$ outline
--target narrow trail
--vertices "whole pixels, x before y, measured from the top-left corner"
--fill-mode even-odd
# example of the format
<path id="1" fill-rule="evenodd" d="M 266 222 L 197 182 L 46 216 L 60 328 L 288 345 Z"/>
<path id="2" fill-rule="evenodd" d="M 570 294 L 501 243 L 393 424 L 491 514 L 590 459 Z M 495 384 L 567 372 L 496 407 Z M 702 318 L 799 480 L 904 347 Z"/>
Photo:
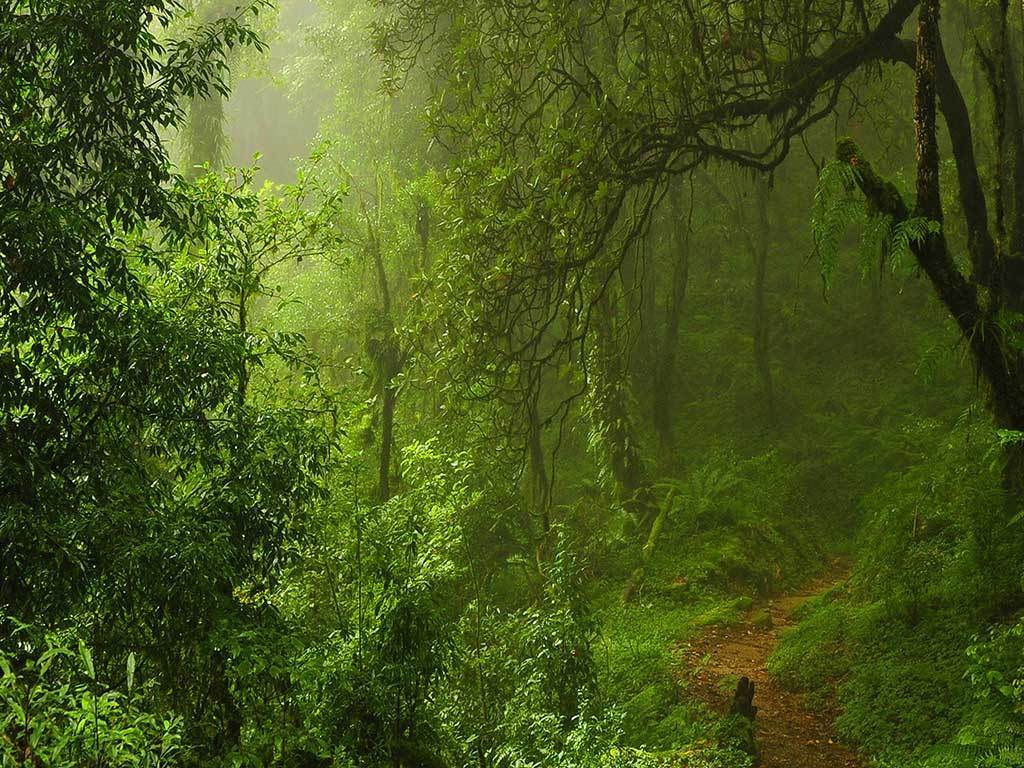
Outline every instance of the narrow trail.
<path id="1" fill-rule="evenodd" d="M 837 742 L 833 728 L 834 713 L 804 709 L 802 695 L 785 690 L 772 681 L 766 670 L 767 661 L 785 630 L 795 625 L 794 612 L 809 599 L 827 590 L 847 575 L 838 562 L 830 575 L 817 580 L 799 591 L 755 604 L 741 624 L 727 627 L 711 627 L 684 649 L 688 669 L 693 671 L 686 680 L 696 697 L 717 712 L 728 712 L 737 679 L 745 675 L 756 684 L 754 703 L 757 707 L 757 740 L 761 755 L 760 768 L 859 768 L 863 765 L 854 752 Z M 723 682 L 729 682 L 728 687 L 723 690 Z"/>

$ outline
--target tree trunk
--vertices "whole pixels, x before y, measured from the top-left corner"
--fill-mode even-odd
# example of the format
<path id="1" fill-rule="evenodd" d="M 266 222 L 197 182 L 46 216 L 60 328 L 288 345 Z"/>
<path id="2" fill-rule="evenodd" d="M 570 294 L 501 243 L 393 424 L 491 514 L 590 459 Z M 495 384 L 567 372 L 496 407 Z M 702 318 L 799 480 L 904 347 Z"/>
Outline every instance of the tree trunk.
<path id="1" fill-rule="evenodd" d="M 654 428 L 658 437 L 658 464 L 660 472 L 667 472 L 671 466 L 675 451 L 673 427 L 674 404 L 673 397 L 676 379 L 679 336 L 683 307 L 689 278 L 690 256 L 690 216 L 684 215 L 681 190 L 675 183 L 670 191 L 672 237 L 670 241 L 673 260 L 672 279 L 665 306 L 665 322 L 660 351 L 656 358 L 652 416 Z"/>
<path id="2" fill-rule="evenodd" d="M 734 215 L 745 238 L 747 250 L 753 259 L 754 271 L 753 294 L 753 309 L 751 326 L 754 362 L 760 382 L 766 410 L 766 419 L 770 425 L 774 425 L 776 420 L 773 379 L 771 372 L 769 352 L 770 328 L 766 301 L 767 263 L 769 252 L 770 223 L 768 216 L 768 201 L 771 182 L 770 177 L 759 175 L 755 182 L 757 217 L 759 217 L 755 228 L 747 220 L 745 199 L 740 189 L 731 197 L 718 186 L 712 177 L 707 177 L 708 188 L 717 196 L 726 207 L 734 209 Z"/>
<path id="3" fill-rule="evenodd" d="M 617 339 L 615 308 L 606 291 L 596 304 L 597 359 L 596 414 L 603 433 L 611 471 L 617 485 L 620 502 L 637 524 L 638 530 L 643 530 L 656 507 L 653 492 L 642 457 L 629 406 L 629 381 L 623 362 L 624 357 Z"/>
<path id="4" fill-rule="evenodd" d="M 1010 256 L 1017 259 L 1024 258 L 1024 123 L 1022 119 L 1018 78 L 1013 78 L 1010 87 L 1010 97 L 1008 103 L 1011 119 L 1010 133 L 1014 152 L 1013 186 L 1014 208 L 1010 236 Z"/>
<path id="5" fill-rule="evenodd" d="M 987 310 L 981 306 L 975 286 L 967 282 L 955 266 L 949 254 L 944 234 L 940 232 L 925 238 L 916 249 L 917 258 L 939 294 L 940 298 L 954 316 L 968 341 L 979 370 L 988 383 L 993 410 L 997 423 L 1004 428 L 1019 431 L 1024 429 L 1024 367 L 1021 353 L 1005 335 L 995 315 L 1001 302 L 998 295 Z M 917 207 L 915 214 L 941 223 L 943 219 L 939 186 L 939 160 L 936 136 L 936 74 L 941 51 L 939 24 L 939 0 L 924 0 L 919 16 L 916 60 L 915 115 L 917 170 Z M 1015 443 L 1008 446 L 1004 483 L 1009 490 L 1018 495 L 1024 488 L 1024 446 Z"/>
<path id="6" fill-rule="evenodd" d="M 952 258 L 942 229 L 912 244 L 914 256 L 965 339 L 980 379 L 984 382 L 996 425 L 1004 429 L 1024 432 L 1024 355 L 999 321 L 1000 309 L 1013 299 L 1015 281 L 1007 278 L 1005 266 L 1000 264 L 988 226 L 984 193 L 974 156 L 970 121 L 963 98 L 946 62 L 938 26 L 939 4 L 937 0 L 924 0 L 919 17 L 917 43 L 911 50 L 903 41 L 893 45 L 894 58 L 915 66 L 915 139 L 917 159 L 917 206 L 913 215 L 942 223 L 943 216 L 939 186 L 939 160 L 936 136 L 936 95 L 940 95 L 957 167 L 961 201 L 968 232 L 968 248 L 972 264 L 970 280 L 960 271 Z M 845 139 L 837 145 L 837 158 L 854 166 L 859 187 L 878 210 L 891 216 L 894 222 L 904 221 L 911 214 L 895 186 L 878 176 L 853 142 Z M 1014 442 L 1007 446 L 1004 485 L 1015 497 L 1024 493 L 1024 445 Z M 979 285 L 990 290 L 979 292 Z"/>
<path id="7" fill-rule="evenodd" d="M 677 359 L 679 352 L 679 327 L 682 322 L 683 306 L 690 277 L 690 219 L 683 211 L 682 190 L 675 183 L 669 192 L 672 221 L 670 244 L 672 255 L 672 283 L 665 304 L 665 329 L 654 369 L 654 393 L 652 414 L 654 430 L 657 435 L 657 462 L 659 472 L 668 472 L 671 466 L 676 447 L 673 418 L 676 404 L 673 399 L 676 381 Z"/>
<path id="8" fill-rule="evenodd" d="M 538 569 L 542 569 L 542 564 L 547 558 L 547 547 L 550 541 L 551 522 L 550 515 L 550 486 L 542 440 L 542 427 L 539 416 L 540 385 L 532 390 L 527 407 L 527 446 L 528 461 L 527 482 L 529 490 L 529 500 L 532 513 L 540 522 L 540 533 L 535 544 L 535 551 Z"/>
<path id="9" fill-rule="evenodd" d="M 381 432 L 378 471 L 378 500 L 383 503 L 391 497 L 392 490 L 390 484 L 395 412 L 397 401 L 397 388 L 394 380 L 402 369 L 402 355 L 399 347 L 392 316 L 391 296 L 388 278 L 384 264 L 378 234 L 364 207 L 364 213 L 367 217 L 367 244 L 376 272 L 381 301 L 381 315 L 378 328 L 371 330 L 371 342 L 368 350 L 376 365 L 377 371 L 377 394 L 381 402 Z M 380 338 L 375 337 L 376 332 L 380 332 Z"/>
<path id="10" fill-rule="evenodd" d="M 1022 110 L 1020 89 L 1021 85 L 1021 74 L 1015 65 L 1016 52 L 1013 46 L 1007 42 L 1006 58 L 1007 112 L 1007 128 L 1009 143 L 1013 153 L 1012 204 L 1013 204 L 1009 243 L 1009 257 L 1018 260 L 1024 258 L 1024 116 Z"/>
<path id="11" fill-rule="evenodd" d="M 242 718 L 230 688 L 227 673 L 227 655 L 225 651 L 219 650 L 214 652 L 210 696 L 216 707 L 220 723 L 212 745 L 214 756 L 222 757 L 237 749 L 241 739 Z"/>
<path id="12" fill-rule="evenodd" d="M 644 579 L 645 570 L 650 561 L 659 535 L 671 509 L 675 496 L 675 491 L 672 491 L 659 510 L 653 521 L 641 554 L 640 563 L 632 573 L 623 594 L 623 602 L 631 602 L 635 596 Z"/>
<path id="13" fill-rule="evenodd" d="M 225 98 L 217 89 L 211 88 L 208 93 L 195 95 L 192 99 L 189 109 L 188 127 L 184 137 L 186 144 L 185 149 L 184 176 L 191 180 L 197 178 L 201 173 L 202 166 L 207 165 L 211 171 L 218 172 L 223 169 L 226 150 L 226 140 L 224 132 L 225 112 Z M 210 0 L 199 12 L 199 17 L 204 25 L 224 18 L 230 13 L 233 7 L 223 0 Z"/>
<path id="14" fill-rule="evenodd" d="M 391 497 L 390 478 L 391 456 L 393 440 L 394 422 L 394 417 L 397 395 L 392 377 L 389 376 L 387 381 L 383 382 L 382 391 L 381 426 L 381 439 L 380 444 L 379 467 L 378 497 L 381 502 L 385 502 Z"/>

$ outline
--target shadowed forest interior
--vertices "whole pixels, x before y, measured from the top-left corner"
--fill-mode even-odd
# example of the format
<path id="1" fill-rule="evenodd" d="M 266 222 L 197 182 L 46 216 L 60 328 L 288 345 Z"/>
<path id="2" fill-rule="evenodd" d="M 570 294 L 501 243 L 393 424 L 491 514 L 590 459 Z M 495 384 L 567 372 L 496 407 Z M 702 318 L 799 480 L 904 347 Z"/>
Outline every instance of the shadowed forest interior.
<path id="1" fill-rule="evenodd" d="M 1024 1 L 997 0 L 5 0 L 0 6 L 0 767 L 559 768 L 1006 768 L 1024 764 Z"/>

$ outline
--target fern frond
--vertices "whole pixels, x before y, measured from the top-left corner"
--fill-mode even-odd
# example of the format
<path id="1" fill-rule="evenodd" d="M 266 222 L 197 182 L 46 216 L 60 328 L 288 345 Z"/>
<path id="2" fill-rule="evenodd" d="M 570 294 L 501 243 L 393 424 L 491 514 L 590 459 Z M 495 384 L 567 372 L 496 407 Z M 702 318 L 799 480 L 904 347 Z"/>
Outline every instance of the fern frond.
<path id="1" fill-rule="evenodd" d="M 941 229 L 939 222 L 920 217 L 913 217 L 898 223 L 892 228 L 890 239 L 891 254 L 894 264 L 906 262 L 912 258 L 911 246 L 923 240 L 930 235 L 938 234 Z"/>
<path id="2" fill-rule="evenodd" d="M 862 265 L 862 273 L 865 277 L 872 272 L 875 264 L 883 265 L 887 260 L 892 270 L 897 271 L 912 262 L 912 246 L 930 235 L 939 233 L 941 227 L 940 223 L 921 217 L 914 217 L 894 224 L 891 216 L 879 213 L 868 205 L 859 192 L 855 168 L 847 163 L 833 161 L 824 166 L 817 181 L 811 215 L 811 234 L 820 271 L 827 291 L 837 261 L 842 240 L 849 228 L 855 224 L 863 224 L 859 249 Z"/>
<path id="3" fill-rule="evenodd" d="M 852 224 L 865 220 L 864 202 L 855 197 L 856 181 L 853 169 L 846 163 L 832 161 L 824 166 L 819 176 L 814 195 L 811 218 L 811 231 L 815 252 L 823 280 L 827 290 L 837 259 L 842 239 Z"/>

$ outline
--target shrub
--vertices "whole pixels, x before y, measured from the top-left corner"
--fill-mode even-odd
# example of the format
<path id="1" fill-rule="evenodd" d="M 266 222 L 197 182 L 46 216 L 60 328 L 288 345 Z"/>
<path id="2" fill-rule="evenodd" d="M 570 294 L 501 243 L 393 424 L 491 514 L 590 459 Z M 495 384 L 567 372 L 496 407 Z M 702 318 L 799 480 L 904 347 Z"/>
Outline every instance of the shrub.
<path id="1" fill-rule="evenodd" d="M 875 755 L 897 750 L 908 751 L 944 740 L 955 726 L 959 712 L 956 702 L 962 698 L 962 685 L 956 670 L 944 669 L 928 661 L 906 661 L 894 659 L 881 663 L 858 665 L 839 691 L 844 707 L 836 723 L 840 735 L 860 745 Z"/>
<path id="2" fill-rule="evenodd" d="M 99 686 L 91 651 L 81 642 L 77 654 L 54 636 L 44 638 L 40 649 L 26 653 L 34 645 L 27 640 L 27 628 L 21 627 L 25 639 L 18 653 L 0 653 L 0 766 L 32 765 L 56 768 L 102 765 L 112 768 L 161 768 L 179 764 L 186 757 L 181 735 L 181 721 L 177 716 L 149 711 L 143 705 L 145 698 L 135 683 L 135 656 L 129 655 L 125 663 L 125 685 L 119 690 Z"/>

